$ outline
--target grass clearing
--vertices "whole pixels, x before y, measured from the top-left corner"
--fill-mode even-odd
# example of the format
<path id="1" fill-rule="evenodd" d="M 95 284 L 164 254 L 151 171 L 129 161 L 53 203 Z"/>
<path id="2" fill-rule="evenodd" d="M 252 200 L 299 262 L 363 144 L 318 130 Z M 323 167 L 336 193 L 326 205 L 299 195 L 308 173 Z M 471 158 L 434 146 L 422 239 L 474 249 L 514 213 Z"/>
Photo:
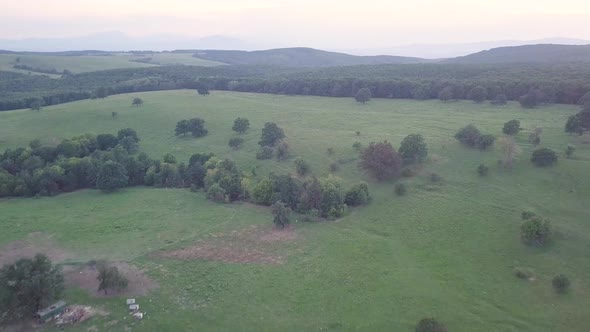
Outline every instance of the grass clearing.
<path id="1" fill-rule="evenodd" d="M 70 265 L 101 258 L 126 262 L 142 270 L 160 286 L 138 300 L 149 316 L 132 327 L 140 331 L 182 330 L 189 326 L 209 331 L 244 330 L 411 330 L 419 319 L 434 316 L 454 331 L 586 331 L 590 321 L 586 313 L 590 302 L 586 294 L 589 288 L 590 198 L 590 144 L 583 144 L 587 137 L 569 136 L 563 132 L 563 123 L 577 108 L 558 104 L 525 111 L 513 103 L 500 108 L 468 102 L 442 103 L 437 101 L 373 100 L 363 106 L 348 98 L 293 97 L 212 91 L 210 96 L 199 96 L 193 91 L 167 91 L 124 95 L 46 107 L 40 113 L 28 110 L 0 112 L 0 150 L 23 146 L 36 137 L 49 144 L 86 132 L 113 133 L 128 126 L 138 131 L 141 150 L 159 158 L 170 151 L 182 162 L 195 152 L 209 152 L 234 159 L 253 182 L 270 171 L 296 173 L 293 161 L 297 155 L 306 159 L 315 175 L 328 175 L 331 162 L 342 164 L 337 174 L 348 185 L 367 180 L 373 199 L 370 205 L 355 209 L 338 221 L 309 224 L 299 221 L 293 225 L 294 239 L 265 242 L 261 239 L 272 231 L 272 217 L 268 209 L 245 204 L 220 205 L 207 201 L 202 194 L 180 189 L 132 188 L 111 194 L 88 190 L 40 199 L 2 199 L 0 207 L 0 248 L 39 234 L 51 238 L 51 246 L 72 254 L 62 260 Z M 430 159 L 415 177 L 403 180 L 407 187 L 406 196 L 396 196 L 393 183 L 375 184 L 357 169 L 353 143 L 387 139 L 396 147 L 409 133 L 421 133 L 428 144 Z M 457 129 L 473 122 L 481 131 L 499 136 L 504 122 L 517 118 L 526 130 L 516 137 L 523 151 L 510 171 L 498 167 L 499 151 L 483 152 L 461 146 L 452 138 Z M 81 289 L 69 289 L 66 300 L 98 306 L 112 315 L 94 318 L 71 330 L 85 331 L 90 328 L 122 330 L 131 323 L 122 319 L 126 311 L 121 298 L 94 298 Z M 539 249 L 524 246 L 519 241 L 520 213 L 527 209 L 551 219 L 557 238 L 549 248 Z M 285 162 L 255 160 L 260 131 L 266 121 L 273 121 L 283 128 L 294 155 Z M 559 163 L 553 168 L 534 168 L 529 161 L 532 146 L 528 142 L 528 132 L 536 126 L 544 127 L 540 144 L 561 153 Z M 203 117 L 210 135 L 199 139 L 174 137 L 175 122 L 192 117 Z M 242 149 L 234 150 L 228 147 L 233 120 L 239 116 L 248 118 L 251 124 Z M 217 254 L 235 255 L 240 252 L 283 258 L 278 264 L 218 259 Z M 570 294 L 558 295 L 551 288 L 551 279 L 562 272 L 573 282 Z M 169 258 L 167 254 L 201 246 L 194 257 Z M 534 280 L 516 278 L 515 269 L 524 267 L 534 272 Z M 576 146 L 575 159 L 565 159 L 563 153 L 568 143 Z M 491 168 L 488 177 L 480 177 L 475 170 L 483 162 Z M 131 107 L 134 96 L 144 99 L 143 107 Z M 430 183 L 430 173 L 440 174 L 441 183 Z"/>

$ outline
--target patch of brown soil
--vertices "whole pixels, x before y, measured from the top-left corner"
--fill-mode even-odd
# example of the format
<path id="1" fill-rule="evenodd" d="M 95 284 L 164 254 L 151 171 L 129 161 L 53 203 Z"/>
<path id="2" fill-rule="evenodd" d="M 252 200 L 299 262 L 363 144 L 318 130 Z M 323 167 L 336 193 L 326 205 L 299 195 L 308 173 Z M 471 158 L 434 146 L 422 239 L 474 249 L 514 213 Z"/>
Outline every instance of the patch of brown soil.
<path id="1" fill-rule="evenodd" d="M 145 275 L 143 271 L 123 262 L 111 263 L 118 268 L 122 275 L 126 277 L 129 281 L 127 289 L 119 293 L 111 292 L 106 296 L 103 291 L 98 292 L 99 281 L 97 280 L 98 272 L 95 266 L 87 265 L 80 267 L 70 267 L 64 268 L 64 274 L 66 285 L 71 286 L 75 286 L 87 290 L 91 295 L 99 297 L 112 296 L 139 296 L 146 295 L 150 290 L 160 287 L 157 283 Z"/>
<path id="2" fill-rule="evenodd" d="M 34 256 L 38 253 L 42 253 L 49 257 L 54 262 L 62 262 L 67 260 L 73 258 L 73 255 L 59 248 L 54 242 L 51 236 L 38 232 L 30 233 L 25 239 L 12 242 L 0 247 L 0 266 L 13 263 L 20 258 L 30 258 Z"/>
<path id="3" fill-rule="evenodd" d="M 218 261 L 231 263 L 281 264 L 285 262 L 285 255 L 278 254 L 281 248 L 276 245 L 281 242 L 292 241 L 296 239 L 296 232 L 291 226 L 284 229 L 278 229 L 269 227 L 251 226 L 241 230 L 237 230 L 227 233 L 213 234 L 210 239 L 199 241 L 193 245 L 181 249 L 159 253 L 158 256 L 167 258 L 180 259 L 200 259 Z"/>

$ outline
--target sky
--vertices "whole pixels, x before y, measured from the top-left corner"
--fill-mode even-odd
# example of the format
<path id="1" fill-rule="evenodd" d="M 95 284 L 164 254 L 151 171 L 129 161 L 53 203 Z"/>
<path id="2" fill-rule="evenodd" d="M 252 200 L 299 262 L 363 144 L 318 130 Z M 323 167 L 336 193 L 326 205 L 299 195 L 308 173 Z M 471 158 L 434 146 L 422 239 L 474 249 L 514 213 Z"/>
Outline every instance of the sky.
<path id="1" fill-rule="evenodd" d="M 337 0 L 138 0 L 0 0 L 0 39 L 18 39 L 36 37 L 71 37 L 111 31 L 119 31 L 132 36 L 141 36 L 171 34 L 189 37 L 203 37 L 213 35 L 229 36 L 264 45 L 289 46 L 306 46 L 322 48 L 365 48 L 424 43 L 454 43 L 514 39 L 525 40 L 555 37 L 590 39 L 590 1 L 586 0 L 405 0 L 367 0 L 361 1 Z"/>

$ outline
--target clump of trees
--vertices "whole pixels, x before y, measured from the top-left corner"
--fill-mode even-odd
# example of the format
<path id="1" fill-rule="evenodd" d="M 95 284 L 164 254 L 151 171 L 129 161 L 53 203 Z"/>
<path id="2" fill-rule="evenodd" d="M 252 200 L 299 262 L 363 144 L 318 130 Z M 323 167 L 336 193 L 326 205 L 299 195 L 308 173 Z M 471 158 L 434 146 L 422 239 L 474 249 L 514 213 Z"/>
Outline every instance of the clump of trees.
<path id="1" fill-rule="evenodd" d="M 250 123 L 248 119 L 239 117 L 234 120 L 234 123 L 232 127 L 232 130 L 240 134 L 242 134 L 246 132 L 250 127 Z"/>
<path id="2" fill-rule="evenodd" d="M 202 137 L 207 135 L 208 131 L 205 127 L 205 120 L 198 118 L 191 118 L 193 119 L 183 120 L 179 121 L 176 126 L 175 131 L 175 136 L 185 136 L 190 133 L 194 137 Z"/>
<path id="3" fill-rule="evenodd" d="M 105 295 L 111 290 L 118 292 L 125 290 L 128 286 L 128 279 L 121 273 L 117 267 L 108 263 L 104 261 L 97 262 L 96 268 L 98 272 L 97 279 L 99 283 L 98 291 L 103 291 Z"/>
<path id="4" fill-rule="evenodd" d="M 504 124 L 503 129 L 503 133 L 507 135 L 513 136 L 518 134 L 519 133 L 521 129 L 519 120 L 514 119 L 509 121 Z"/>
<path id="5" fill-rule="evenodd" d="M 274 148 L 270 146 L 262 146 L 256 155 L 256 159 L 261 160 L 265 160 L 273 158 L 274 154 Z"/>
<path id="6" fill-rule="evenodd" d="M 354 95 L 354 99 L 358 102 L 364 104 L 370 100 L 372 96 L 372 95 L 371 91 L 367 88 L 362 88 L 357 91 L 358 92 Z"/>
<path id="7" fill-rule="evenodd" d="M 547 148 L 541 148 L 533 151 L 530 161 L 535 165 L 541 167 L 551 166 L 555 164 L 558 160 L 558 154 L 551 149 Z"/>
<path id="8" fill-rule="evenodd" d="M 478 128 L 474 124 L 470 124 L 460 129 L 457 133 L 453 136 L 461 143 L 469 147 L 478 148 L 482 150 L 486 150 L 493 145 L 495 141 L 495 136 L 487 134 L 482 134 Z"/>
<path id="9" fill-rule="evenodd" d="M 361 150 L 359 166 L 376 179 L 382 181 L 398 177 L 402 166 L 402 158 L 389 142 L 384 141 L 382 142 L 372 142 L 365 148 Z"/>
<path id="10" fill-rule="evenodd" d="M 490 103 L 493 105 L 499 106 L 503 106 L 507 104 L 507 96 L 504 94 L 498 94 Z"/>
<path id="11" fill-rule="evenodd" d="M 347 206 L 358 206 L 368 204 L 370 200 L 370 196 L 368 186 L 367 184 L 363 182 L 353 186 L 346 192 L 344 201 Z"/>
<path id="12" fill-rule="evenodd" d="M 42 254 L 38 254 L 31 258 L 23 258 L 18 260 L 14 263 L 5 265 L 0 269 L 0 314 L 0 323 L 5 319 L 18 319 L 31 317 L 34 313 L 59 299 L 64 289 L 64 278 L 60 267 L 51 263 L 48 257 Z"/>
<path id="13" fill-rule="evenodd" d="M 209 197 L 219 202 L 231 202 L 247 198 L 249 195 L 248 193 L 245 179 L 233 161 L 228 159 L 220 160 L 216 158 L 212 158 L 207 161 L 206 166 L 208 169 L 207 173 L 204 179 L 204 186 Z"/>
<path id="14" fill-rule="evenodd" d="M 477 87 L 472 88 L 469 93 L 469 98 L 472 100 L 477 103 L 481 103 L 485 101 L 487 97 L 487 91 L 484 87 L 480 86 L 475 86 Z"/>
<path id="15" fill-rule="evenodd" d="M 122 164 L 112 161 L 106 161 L 100 168 L 98 172 L 97 177 L 96 184 L 98 189 L 109 192 L 125 187 L 128 185 L 129 178 L 126 170 Z"/>
<path id="16" fill-rule="evenodd" d="M 582 135 L 586 131 L 590 130 L 590 101 L 589 92 L 585 96 L 581 98 L 580 102 L 582 106 L 582 110 L 576 114 L 569 117 L 565 125 L 565 130 L 567 133 L 574 134 Z"/>
<path id="17" fill-rule="evenodd" d="M 447 102 L 453 100 L 454 95 L 453 88 L 452 86 L 446 86 L 438 93 L 438 97 L 440 101 Z"/>
<path id="18" fill-rule="evenodd" d="M 403 139 L 399 149 L 399 153 L 402 157 L 404 162 L 409 164 L 414 163 L 419 163 L 424 162 L 428 154 L 428 150 L 426 144 L 422 135 L 418 134 L 410 134 Z"/>

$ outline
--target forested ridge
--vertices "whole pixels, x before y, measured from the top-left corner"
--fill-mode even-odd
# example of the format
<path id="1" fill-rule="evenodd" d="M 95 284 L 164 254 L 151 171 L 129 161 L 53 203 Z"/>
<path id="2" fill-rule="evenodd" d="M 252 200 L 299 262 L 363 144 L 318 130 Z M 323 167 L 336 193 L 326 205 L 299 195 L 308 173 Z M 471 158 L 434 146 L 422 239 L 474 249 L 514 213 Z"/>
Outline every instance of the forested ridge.
<path id="1" fill-rule="evenodd" d="M 120 69 L 63 75 L 59 80 L 40 75 L 27 75 L 0 71 L 0 110 L 29 108 L 40 101 L 44 106 L 91 98 L 102 98 L 112 94 L 173 89 L 196 89 L 203 86 L 209 89 L 277 94 L 352 97 L 361 87 L 368 87 L 375 98 L 408 98 L 421 100 L 438 98 L 441 91 L 448 87 L 452 92 L 451 99 L 467 99 L 471 90 L 478 85 L 486 89 L 485 99 L 492 100 L 499 94 L 505 94 L 508 100 L 516 100 L 532 91 L 538 95 L 540 103 L 556 103 L 573 104 L 578 103 L 580 97 L 590 90 L 590 67 L 582 64 L 406 64 L 402 65 L 368 65 L 322 68 L 293 68 L 245 65 L 222 66 L 218 67 L 173 66 L 133 69 Z"/>

